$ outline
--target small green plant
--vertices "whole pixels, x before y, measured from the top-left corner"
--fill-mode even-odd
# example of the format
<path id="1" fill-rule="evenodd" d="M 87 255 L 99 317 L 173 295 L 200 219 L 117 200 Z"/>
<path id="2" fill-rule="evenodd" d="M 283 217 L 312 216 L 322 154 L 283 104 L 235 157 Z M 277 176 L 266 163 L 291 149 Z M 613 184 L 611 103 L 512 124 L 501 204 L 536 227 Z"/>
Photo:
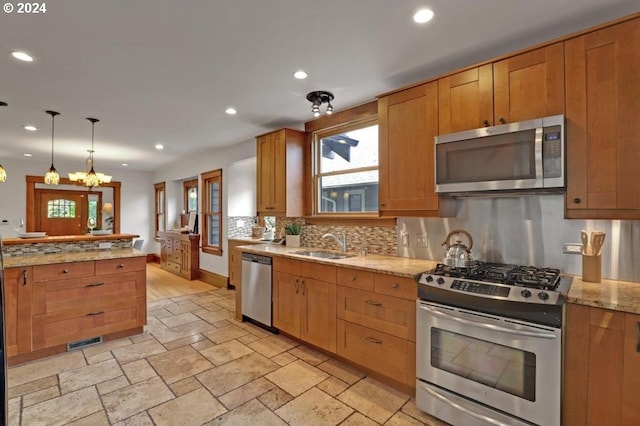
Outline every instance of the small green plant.
<path id="1" fill-rule="evenodd" d="M 302 225 L 296 223 L 292 223 L 287 225 L 284 227 L 285 234 L 290 235 L 300 235 L 301 233 Z"/>

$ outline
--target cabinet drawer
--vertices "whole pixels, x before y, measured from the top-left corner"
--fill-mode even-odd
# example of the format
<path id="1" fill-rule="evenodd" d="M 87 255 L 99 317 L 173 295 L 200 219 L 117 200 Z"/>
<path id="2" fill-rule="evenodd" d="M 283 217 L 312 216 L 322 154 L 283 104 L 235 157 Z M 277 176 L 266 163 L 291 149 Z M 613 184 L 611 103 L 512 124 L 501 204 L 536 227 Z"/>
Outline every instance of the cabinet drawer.
<path id="1" fill-rule="evenodd" d="M 167 261 L 163 268 L 170 272 L 177 273 L 175 274 L 180 274 L 181 270 L 181 266 L 179 263 Z"/>
<path id="2" fill-rule="evenodd" d="M 391 275 L 379 274 L 375 274 L 374 281 L 374 288 L 375 292 L 414 301 L 417 299 L 417 283 L 412 279 L 404 277 L 399 277 Z"/>
<path id="3" fill-rule="evenodd" d="M 358 324 L 415 342 L 416 327 L 415 304 L 406 300 L 361 290 L 337 286 L 337 314 L 338 318 Z"/>
<path id="4" fill-rule="evenodd" d="M 146 267 L 146 257 L 135 257 L 131 258 L 124 258 L 104 260 L 96 261 L 95 266 L 95 275 L 105 275 L 117 273 L 136 271 L 143 271 Z"/>
<path id="5" fill-rule="evenodd" d="M 34 282 L 41 282 L 55 280 L 67 279 L 83 277 L 89 277 L 94 275 L 94 261 L 88 261 L 84 262 L 76 262 L 33 266 L 33 272 Z"/>
<path id="6" fill-rule="evenodd" d="M 44 283 L 35 283 L 33 293 L 33 314 L 35 315 L 55 312 L 74 308 L 82 304 L 97 304 L 103 302 L 107 302 L 119 299 L 130 300 L 145 296 L 145 273 L 138 271 L 119 274 L 65 280 L 52 281 Z"/>
<path id="7" fill-rule="evenodd" d="M 337 268 L 337 284 L 344 286 L 355 288 L 363 290 L 373 291 L 374 287 L 374 273 L 370 272 L 346 268 Z"/>
<path id="8" fill-rule="evenodd" d="M 285 273 L 292 275 L 300 275 L 301 269 L 301 262 L 297 260 L 290 259 L 279 257 L 275 257 L 271 260 L 273 260 L 273 270 Z"/>
<path id="9" fill-rule="evenodd" d="M 337 268 L 335 266 L 323 264 L 312 262 L 302 262 L 301 267 L 301 276 L 320 280 L 324 282 L 335 284 L 336 282 L 336 272 Z"/>
<path id="10" fill-rule="evenodd" d="M 105 335 L 111 333 L 143 326 L 145 322 L 146 309 L 145 297 L 130 299 L 130 304 L 124 305 L 121 300 L 107 303 L 83 306 L 55 313 L 33 316 L 33 349 L 36 350 L 76 341 L 87 338 Z"/>
<path id="11" fill-rule="evenodd" d="M 393 379 L 414 387 L 416 378 L 415 371 L 415 343 L 374 330 L 338 319 L 337 324 L 337 353 L 342 356 L 363 366 Z"/>

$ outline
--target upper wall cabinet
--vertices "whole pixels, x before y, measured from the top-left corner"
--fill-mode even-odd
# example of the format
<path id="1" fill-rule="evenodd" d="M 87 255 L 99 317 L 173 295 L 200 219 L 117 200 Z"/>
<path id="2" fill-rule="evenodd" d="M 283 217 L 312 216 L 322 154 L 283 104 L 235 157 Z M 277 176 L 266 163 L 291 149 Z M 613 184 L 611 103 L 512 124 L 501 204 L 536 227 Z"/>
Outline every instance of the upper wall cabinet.
<path id="1" fill-rule="evenodd" d="M 502 124 L 564 113 L 564 78 L 563 43 L 560 42 L 511 57 L 500 61 L 474 68 L 442 78 L 438 81 L 439 97 L 439 135 L 482 127 Z"/>
<path id="2" fill-rule="evenodd" d="M 379 149 L 379 212 L 384 216 L 413 215 L 438 216 L 438 198 L 435 193 L 434 174 L 434 138 L 437 134 L 438 118 L 437 91 L 437 82 L 432 82 L 378 98 Z"/>
<path id="3" fill-rule="evenodd" d="M 565 45 L 567 122 L 567 181 L 566 218 L 621 219 L 640 219 L 640 81 L 640 17 L 612 26 L 566 41 Z"/>
<path id="4" fill-rule="evenodd" d="M 257 137 L 257 209 L 259 215 L 278 216 L 303 216 L 303 160 L 304 132 L 288 129 L 282 129 L 277 131 L 263 135 Z"/>

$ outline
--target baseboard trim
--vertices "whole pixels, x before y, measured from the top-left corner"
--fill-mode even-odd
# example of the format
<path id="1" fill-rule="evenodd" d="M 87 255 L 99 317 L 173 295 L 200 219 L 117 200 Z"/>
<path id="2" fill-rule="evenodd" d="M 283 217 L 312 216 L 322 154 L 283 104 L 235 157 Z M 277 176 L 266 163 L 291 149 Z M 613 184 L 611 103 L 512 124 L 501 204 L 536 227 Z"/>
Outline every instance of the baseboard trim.
<path id="1" fill-rule="evenodd" d="M 220 288 L 226 288 L 227 284 L 227 277 L 217 274 L 202 269 L 198 269 L 198 279 L 206 283 L 214 286 Z"/>

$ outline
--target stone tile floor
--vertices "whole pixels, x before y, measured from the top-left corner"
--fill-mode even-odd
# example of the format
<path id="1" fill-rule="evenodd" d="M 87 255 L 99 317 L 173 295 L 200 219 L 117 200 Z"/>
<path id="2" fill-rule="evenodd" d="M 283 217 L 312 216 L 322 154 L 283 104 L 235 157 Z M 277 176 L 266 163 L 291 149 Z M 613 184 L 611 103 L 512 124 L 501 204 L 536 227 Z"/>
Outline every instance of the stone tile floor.
<path id="1" fill-rule="evenodd" d="M 416 409 L 414 399 L 371 378 L 354 368 L 281 335 L 274 335 L 249 323 L 241 323 L 234 319 L 235 293 L 224 288 L 211 291 L 152 302 L 148 305 L 148 323 L 143 334 L 104 343 L 10 368 L 8 374 L 9 398 L 9 425 L 23 426 L 56 425 L 96 426 L 103 425 L 298 425 L 444 425 Z"/>

